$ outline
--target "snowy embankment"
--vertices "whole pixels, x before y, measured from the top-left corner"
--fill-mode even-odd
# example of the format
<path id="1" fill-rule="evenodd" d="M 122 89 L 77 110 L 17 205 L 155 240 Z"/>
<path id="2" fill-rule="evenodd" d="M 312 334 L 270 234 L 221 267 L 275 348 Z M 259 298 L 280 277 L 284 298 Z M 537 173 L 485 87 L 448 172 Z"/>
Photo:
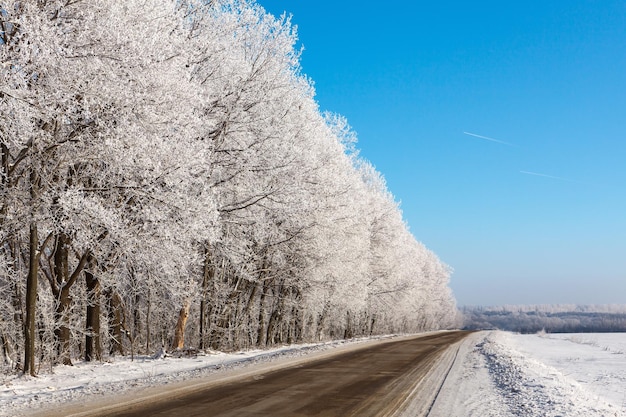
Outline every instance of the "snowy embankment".
<path id="1" fill-rule="evenodd" d="M 626 334 L 550 334 L 522 335 L 503 332 L 480 332 L 472 335 L 465 341 L 429 417 L 486 417 L 490 416 L 563 417 L 626 416 Z"/>

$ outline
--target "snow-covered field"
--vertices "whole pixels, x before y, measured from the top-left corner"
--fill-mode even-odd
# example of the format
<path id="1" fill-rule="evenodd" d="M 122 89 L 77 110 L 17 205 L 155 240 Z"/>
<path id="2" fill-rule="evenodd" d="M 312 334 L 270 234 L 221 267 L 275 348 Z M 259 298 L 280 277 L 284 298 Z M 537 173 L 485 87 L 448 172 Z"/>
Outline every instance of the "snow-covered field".
<path id="1" fill-rule="evenodd" d="M 626 334 L 548 334 L 522 335 L 503 332 L 480 332 L 472 335 L 464 342 L 451 372 L 429 417 L 485 417 L 489 416 L 564 417 L 626 416 Z"/>
<path id="2" fill-rule="evenodd" d="M 499 417 L 503 416 L 546 417 L 567 417 L 626 416 L 626 334 L 549 334 L 523 335 L 494 331 L 473 333 L 458 346 L 458 351 L 447 355 L 449 359 L 442 361 L 453 365 L 442 364 L 440 372 L 448 374 L 436 401 L 429 413 L 428 417 Z M 364 341 L 343 342 L 285 347 L 268 351 L 257 351 L 228 354 L 218 353 L 190 358 L 172 358 L 158 359 L 143 357 L 93 364 L 78 363 L 72 367 L 56 367 L 52 373 L 42 369 L 38 378 L 10 376 L 0 380 L 0 416 L 28 415 L 41 413 L 42 409 L 79 401 L 103 400 L 135 389 L 144 390 L 158 385 L 173 386 L 183 380 L 245 369 L 250 365 L 275 364 L 353 347 Z"/>

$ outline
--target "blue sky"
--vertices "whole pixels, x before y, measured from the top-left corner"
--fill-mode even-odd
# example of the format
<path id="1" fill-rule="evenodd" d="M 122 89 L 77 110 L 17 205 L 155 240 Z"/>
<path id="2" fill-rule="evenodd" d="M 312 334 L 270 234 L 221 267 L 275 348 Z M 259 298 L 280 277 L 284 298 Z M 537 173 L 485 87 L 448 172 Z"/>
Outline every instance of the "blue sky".
<path id="1" fill-rule="evenodd" d="M 320 108 L 344 115 L 358 134 L 360 154 L 372 162 L 387 180 L 390 191 L 397 197 L 413 234 L 454 269 L 451 285 L 460 305 L 538 304 L 567 303 L 589 304 L 626 303 L 626 3 L 622 1 L 442 1 L 399 1 L 388 4 L 347 1 L 259 0 L 260 4 L 273 14 L 291 13 L 304 49 L 302 60 L 303 71 L 314 80 Z"/>

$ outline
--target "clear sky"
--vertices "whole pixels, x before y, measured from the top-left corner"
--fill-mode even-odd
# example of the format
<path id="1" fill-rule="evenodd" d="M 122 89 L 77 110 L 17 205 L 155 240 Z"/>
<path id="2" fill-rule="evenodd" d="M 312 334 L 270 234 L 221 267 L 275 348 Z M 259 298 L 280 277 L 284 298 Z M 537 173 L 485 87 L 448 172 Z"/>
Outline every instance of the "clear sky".
<path id="1" fill-rule="evenodd" d="M 352 1 L 258 0 L 271 14 L 292 13 L 303 48 L 302 70 L 314 80 L 320 108 L 344 115 L 357 133 L 362 156 L 370 160 L 385 177 L 391 192 L 397 197 L 413 234 L 454 269 L 451 286 L 460 305 L 541 304 L 564 303 L 593 304 L 626 303 L 626 4 L 623 0 L 583 1 L 397 1 L 389 3 Z"/>

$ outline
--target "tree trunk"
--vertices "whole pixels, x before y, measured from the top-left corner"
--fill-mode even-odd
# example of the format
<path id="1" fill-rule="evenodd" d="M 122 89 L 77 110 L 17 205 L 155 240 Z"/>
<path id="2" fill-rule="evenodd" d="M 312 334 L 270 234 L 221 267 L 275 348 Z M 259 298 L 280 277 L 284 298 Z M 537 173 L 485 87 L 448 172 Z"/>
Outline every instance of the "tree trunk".
<path id="1" fill-rule="evenodd" d="M 151 294 L 149 288 L 148 290 L 147 308 L 146 311 L 146 348 L 145 353 L 149 355 L 150 349 L 150 336 L 151 338 L 150 329 L 150 324 L 151 302 Z"/>
<path id="2" fill-rule="evenodd" d="M 352 317 L 349 310 L 346 313 L 346 323 L 344 331 L 344 339 L 350 339 L 354 337 L 352 321 Z"/>
<path id="3" fill-rule="evenodd" d="M 287 342 L 291 344 L 299 342 L 302 338 L 303 328 L 303 313 L 301 309 L 302 303 L 301 305 L 302 300 L 301 295 L 299 290 L 295 288 L 292 289 L 293 298 L 291 310 L 291 321 L 289 327 L 289 334 Z"/>
<path id="4" fill-rule="evenodd" d="M 9 174 L 10 170 L 9 157 L 10 155 L 8 147 L 3 143 L 0 146 L 0 184 L 2 185 L 2 189 L 6 190 L 9 185 Z M 7 200 L 2 200 L 0 203 L 0 227 L 3 226 L 6 216 L 8 209 L 8 205 L 4 202 Z"/>
<path id="5" fill-rule="evenodd" d="M 266 294 L 265 293 L 265 284 L 268 279 L 268 273 L 269 275 L 268 266 L 267 255 L 265 255 L 261 264 L 258 277 L 258 283 L 254 284 L 245 308 L 244 313 L 251 326 L 256 322 L 257 330 L 256 345 L 261 347 L 261 333 L 264 331 L 262 323 L 263 319 L 263 306 Z M 258 319 L 254 318 L 251 313 L 253 304 L 255 304 L 256 296 L 259 291 L 260 288 L 262 294 L 259 298 L 259 312 Z M 255 341 L 251 341 L 251 343 L 255 343 Z"/>
<path id="6" fill-rule="evenodd" d="M 36 222 L 30 222 L 29 254 L 29 269 L 27 278 L 26 293 L 26 317 L 24 329 L 25 356 L 24 363 L 24 373 L 30 373 L 30 375 L 35 376 L 35 318 L 36 311 L 37 289 L 38 268 L 39 260 L 39 247 L 37 227 Z"/>
<path id="7" fill-rule="evenodd" d="M 268 280 L 263 283 L 263 288 L 260 297 L 259 313 L 258 324 L 257 341 L 257 345 L 262 348 L 266 346 L 267 341 L 266 336 L 267 336 L 265 322 L 265 301 L 267 294 L 269 284 Z"/>
<path id="8" fill-rule="evenodd" d="M 330 308 L 330 302 L 326 301 L 322 310 L 318 317 L 317 323 L 316 336 L 316 340 L 318 341 L 322 340 L 322 336 L 325 324 L 328 314 L 328 312 Z"/>
<path id="9" fill-rule="evenodd" d="M 14 366 L 15 362 L 15 358 L 14 343 L 10 336 L 3 332 L 0 336 L 0 344 L 2 347 L 2 354 L 4 358 L 3 362 L 5 366 L 6 365 Z"/>
<path id="10" fill-rule="evenodd" d="M 140 305 L 141 305 L 142 299 L 141 295 L 138 293 L 136 293 L 134 299 L 133 311 L 132 315 L 133 317 L 132 338 L 133 342 L 140 342 L 136 339 L 141 338 L 142 330 L 142 325 Z"/>
<path id="11" fill-rule="evenodd" d="M 371 322 L 369 330 L 369 334 L 370 336 L 372 335 L 374 331 L 374 327 L 376 322 L 376 316 L 377 315 L 373 314 L 371 320 Z"/>
<path id="12" fill-rule="evenodd" d="M 205 347 L 205 332 L 206 334 L 205 325 L 206 319 L 205 315 L 206 303 L 205 296 L 204 296 L 200 303 L 199 326 L 199 349 L 204 351 Z"/>
<path id="13" fill-rule="evenodd" d="M 288 296 L 288 288 L 284 285 L 284 281 L 281 281 L 279 287 L 276 291 L 278 295 L 278 300 L 274 303 L 272 312 L 267 323 L 267 329 L 266 344 L 270 344 L 273 345 L 277 343 L 282 342 L 284 338 L 282 334 L 280 334 L 280 325 L 284 317 L 285 301 Z"/>
<path id="14" fill-rule="evenodd" d="M 85 252 L 80 258 L 76 267 L 71 275 L 69 271 L 69 257 L 71 242 L 71 238 L 65 233 L 61 232 L 56 236 L 55 243 L 54 254 L 53 277 L 50 278 L 51 289 L 56 299 L 56 308 L 55 313 L 56 327 L 54 332 L 57 351 L 57 361 L 65 365 L 72 365 L 70 351 L 71 334 L 69 325 L 70 315 L 70 309 L 72 301 L 70 294 L 71 288 L 82 273 L 89 259 L 90 255 L 89 251 Z"/>
<path id="15" fill-rule="evenodd" d="M 57 326 L 55 330 L 55 337 L 57 345 L 58 361 L 64 365 L 72 365 L 70 354 L 70 343 L 69 312 L 71 301 L 70 295 L 69 268 L 68 258 L 70 239 L 66 234 L 60 233 L 57 237 L 54 255 L 54 272 L 57 285 L 59 289 L 57 293 L 56 318 Z"/>
<path id="16" fill-rule="evenodd" d="M 25 320 L 25 304 L 23 300 L 21 286 L 16 282 L 14 286 L 13 296 L 12 294 L 13 301 L 14 313 L 13 320 L 15 324 L 16 328 L 21 328 L 24 332 L 26 327 Z M 21 353 L 19 350 L 19 343 L 14 340 L 13 347 L 15 352 L 20 352 L 14 356 L 15 361 L 14 368 L 21 368 Z M 17 263 L 21 257 L 15 255 L 16 263 L 16 270 L 20 270 L 17 267 Z"/>
<path id="17" fill-rule="evenodd" d="M 102 351 L 100 339 L 100 307 L 101 289 L 100 282 L 93 272 L 96 266 L 94 258 L 90 256 L 89 262 L 90 268 L 85 271 L 85 278 L 87 293 L 86 329 L 85 352 L 85 361 L 102 360 Z"/>
<path id="18" fill-rule="evenodd" d="M 190 304 L 187 300 L 183 306 L 180 310 L 178 319 L 175 331 L 175 335 L 173 345 L 173 349 L 180 349 L 184 348 L 184 341 L 185 329 L 187 321 L 189 314 Z"/>
<path id="19" fill-rule="evenodd" d="M 212 260 L 210 246 L 206 243 L 205 250 L 205 256 L 203 277 L 202 286 L 202 298 L 200 304 L 199 333 L 199 349 L 202 350 L 205 348 L 205 338 L 206 330 L 205 328 L 207 319 L 206 318 L 207 300 L 209 283 L 214 281 L 215 273 L 215 269 Z"/>
<path id="20" fill-rule="evenodd" d="M 5 143 L 1 143 L 0 146 L 0 182 L 4 187 L 8 182 L 9 171 L 10 165 L 10 159 L 9 161 L 10 154 L 9 150 Z"/>
<path id="21" fill-rule="evenodd" d="M 108 308 L 109 330 L 111 343 L 109 351 L 110 355 L 114 355 L 118 353 L 123 356 L 124 352 L 122 341 L 124 326 L 124 314 L 120 297 L 113 289 L 108 289 L 106 293 Z"/>
<path id="22" fill-rule="evenodd" d="M 63 287 L 59 293 L 57 300 L 56 316 L 58 325 L 55 331 L 55 336 L 57 343 L 57 354 L 58 362 L 64 365 L 72 365 L 70 353 L 70 340 L 69 317 L 69 311 L 71 303 L 71 298 L 69 292 L 69 288 Z"/>
<path id="23" fill-rule="evenodd" d="M 276 344 L 277 340 L 276 336 L 279 322 L 282 317 L 281 306 L 279 306 L 273 310 L 268 321 L 267 328 L 266 345 L 268 344 L 272 345 Z"/>

